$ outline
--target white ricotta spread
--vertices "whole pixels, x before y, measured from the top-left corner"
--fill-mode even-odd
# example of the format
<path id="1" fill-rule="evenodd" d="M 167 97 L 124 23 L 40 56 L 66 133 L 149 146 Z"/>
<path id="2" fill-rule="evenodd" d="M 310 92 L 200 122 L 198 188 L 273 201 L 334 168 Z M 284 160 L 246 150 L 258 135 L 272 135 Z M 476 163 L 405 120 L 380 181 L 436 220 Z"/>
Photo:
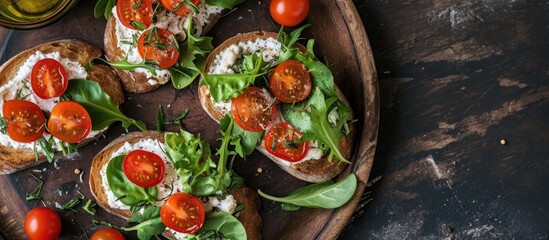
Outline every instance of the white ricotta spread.
<path id="1" fill-rule="evenodd" d="M 280 54 L 281 48 L 281 43 L 273 38 L 269 38 L 265 39 L 256 39 L 255 41 L 239 42 L 238 44 L 234 44 L 228 47 L 219 53 L 215 58 L 213 63 L 209 69 L 209 74 L 231 74 L 236 72 L 234 68 L 237 61 L 242 55 L 250 54 L 254 53 L 263 49 L 263 61 L 269 62 L 277 59 Z"/>
<path id="2" fill-rule="evenodd" d="M 17 91 L 20 90 L 20 95 L 25 97 L 23 99 L 37 104 L 42 110 L 50 112 L 59 101 L 58 97 L 47 99 L 42 99 L 35 95 L 30 84 L 30 77 L 32 69 L 37 62 L 43 59 L 50 58 L 56 60 L 62 64 L 66 71 L 68 79 L 84 79 L 88 76 L 85 68 L 78 63 L 69 59 L 60 57 L 60 52 L 44 53 L 37 51 L 28 58 L 20 67 L 13 79 L 12 79 L 0 87 L 0 108 L 4 105 L 5 101 L 15 99 L 17 98 Z M 35 144 L 33 143 L 21 143 L 11 140 L 7 134 L 0 134 L 0 144 L 13 148 L 26 149 L 33 149 Z M 87 138 L 91 138 L 99 132 L 92 132 Z M 50 136 L 48 133 L 43 135 L 48 139 Z M 57 146 L 59 142 L 57 139 L 56 144 Z M 61 149 L 57 147 L 58 150 Z"/>

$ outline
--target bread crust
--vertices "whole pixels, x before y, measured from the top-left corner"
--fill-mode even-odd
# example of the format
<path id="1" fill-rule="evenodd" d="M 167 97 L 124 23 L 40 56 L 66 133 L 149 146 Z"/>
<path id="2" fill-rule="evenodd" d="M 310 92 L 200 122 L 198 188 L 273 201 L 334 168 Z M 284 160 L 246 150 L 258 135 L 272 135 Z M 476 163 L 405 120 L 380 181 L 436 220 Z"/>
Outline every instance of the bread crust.
<path id="1" fill-rule="evenodd" d="M 108 201 L 102 185 L 102 179 L 100 173 L 101 169 L 111 160 L 111 155 L 125 143 L 134 143 L 144 139 L 153 139 L 164 143 L 164 134 L 157 131 L 147 131 L 145 132 L 132 132 L 125 135 L 114 140 L 95 156 L 91 165 L 89 181 L 91 192 L 95 196 L 97 204 L 108 212 L 122 218 L 127 219 L 132 216 L 130 211 L 112 208 L 108 205 Z M 244 208 L 238 218 L 244 226 L 249 239 L 261 239 L 261 233 L 262 221 L 258 211 L 260 204 L 259 198 L 256 192 L 245 186 L 233 189 L 230 189 L 229 192 L 239 204 L 243 204 Z M 175 239 L 170 232 L 166 231 L 162 234 L 171 239 Z"/>
<path id="2" fill-rule="evenodd" d="M 99 57 L 103 54 L 100 49 L 84 41 L 75 39 L 67 39 L 41 44 L 26 50 L 13 57 L 0 67 L 0 86 L 5 84 L 12 79 L 17 73 L 21 65 L 32 55 L 38 51 L 45 53 L 59 52 L 61 57 L 70 59 L 85 67 L 91 60 Z M 0 174 L 9 174 L 17 171 L 35 166 L 46 161 L 46 158 L 40 154 L 37 162 L 33 150 L 29 149 L 16 149 L 0 145 Z M 99 83 L 102 88 L 111 96 L 111 99 L 114 103 L 123 102 L 123 92 L 116 76 L 106 66 L 96 65 L 88 73 L 91 79 Z M 99 133 L 94 139 L 87 139 L 77 145 L 81 146 L 92 141 L 103 134 Z"/>
<path id="3" fill-rule="evenodd" d="M 113 68 L 119 77 L 123 86 L 126 91 L 139 94 L 154 91 L 171 79 L 161 76 L 155 76 L 147 77 L 147 75 L 141 72 L 133 71 L 135 70 L 129 71 Z M 104 42 L 105 55 L 109 61 L 120 61 L 124 59 L 126 55 L 117 45 L 118 41 L 116 34 L 116 19 L 112 14 L 109 18 L 105 29 Z M 209 23 L 203 28 L 202 35 L 208 32 L 222 16 L 225 10 L 220 13 L 212 15 Z M 152 85 L 148 82 L 151 81 L 161 83 Z"/>
<path id="4" fill-rule="evenodd" d="M 328 154 L 325 154 L 321 159 L 305 161 L 295 164 L 288 165 L 287 162 L 268 153 L 264 147 L 258 145 L 257 149 L 287 172 L 297 178 L 309 182 L 324 182 L 335 177 L 343 171 L 347 164 L 340 162 L 335 156 L 332 162 L 328 161 Z M 272 32 L 267 32 L 257 31 L 242 34 L 229 38 L 211 52 L 206 61 L 205 73 L 207 73 L 212 66 L 216 57 L 222 51 L 232 45 L 240 42 L 253 41 L 259 38 L 266 39 L 271 37 L 276 39 L 279 34 Z M 199 84 L 198 94 L 201 105 L 208 115 L 218 122 L 227 113 L 215 106 L 210 95 L 209 90 L 207 85 Z M 339 148 L 345 158 L 350 160 L 354 137 L 356 131 L 352 123 L 349 127 L 350 133 L 341 137 L 339 141 Z M 335 90 L 341 100 L 351 110 L 350 119 L 353 119 L 352 109 L 344 96 L 338 87 L 334 85 Z M 296 43 L 295 47 L 303 52 L 307 50 L 303 45 Z M 204 80 L 201 77 L 200 83 Z"/>

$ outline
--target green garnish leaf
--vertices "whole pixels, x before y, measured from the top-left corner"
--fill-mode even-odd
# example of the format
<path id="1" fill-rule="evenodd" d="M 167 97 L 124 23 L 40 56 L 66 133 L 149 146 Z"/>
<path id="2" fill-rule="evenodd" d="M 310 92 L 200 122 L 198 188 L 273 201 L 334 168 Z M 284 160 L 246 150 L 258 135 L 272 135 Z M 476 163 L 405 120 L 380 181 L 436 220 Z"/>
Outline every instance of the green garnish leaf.
<path id="1" fill-rule="evenodd" d="M 129 223 L 139 223 L 133 227 L 123 228 L 121 230 L 128 231 L 137 231 L 137 235 L 140 240 L 147 240 L 162 234 L 166 227 L 162 222 L 160 216 L 160 208 L 153 205 L 151 205 L 144 209 L 142 214 L 138 213 L 134 213 L 131 218 L 127 219 Z"/>
<path id="2" fill-rule="evenodd" d="M 157 118 L 156 116 L 157 124 L 157 131 L 161 132 L 164 131 L 164 127 L 165 123 L 164 115 L 161 104 L 159 106 L 157 112 Z"/>
<path id="3" fill-rule="evenodd" d="M 295 211 L 299 207 L 332 209 L 340 207 L 349 201 L 354 194 L 357 186 L 357 177 L 353 174 L 351 174 L 341 181 L 336 183 L 330 181 L 308 185 L 293 192 L 289 195 L 285 197 L 274 197 L 266 194 L 259 190 L 258 191 L 259 195 L 267 199 L 287 204 L 282 206 L 287 210 Z"/>
<path id="4" fill-rule="evenodd" d="M 0 117 L 0 133 L 5 134 L 7 134 L 7 125 L 6 121 L 4 117 Z"/>
<path id="5" fill-rule="evenodd" d="M 217 239 L 247 240 L 247 235 L 245 229 L 241 222 L 235 217 L 233 215 L 223 212 L 212 212 L 207 214 L 203 226 L 197 233 L 191 236 L 187 237 L 187 240 Z"/>
<path id="6" fill-rule="evenodd" d="M 96 4 L 94 8 L 94 17 L 97 18 L 98 18 L 104 15 L 105 19 L 108 19 L 112 11 L 112 9 L 115 5 L 116 4 L 116 0 L 99 0 Z"/>
<path id="7" fill-rule="evenodd" d="M 92 117 L 92 130 L 100 131 L 105 129 L 113 123 L 119 121 L 121 122 L 123 128 L 127 129 L 132 125 L 143 131 L 147 130 L 144 122 L 127 117 L 120 111 L 119 106 L 111 102 L 109 95 L 106 94 L 97 83 L 92 81 L 79 79 L 74 79 L 69 82 L 68 87 L 64 95 L 68 95 L 72 100 L 81 104 L 88 112 Z"/>
<path id="8" fill-rule="evenodd" d="M 76 207 L 81 201 L 81 200 L 77 198 L 74 198 L 70 200 L 69 201 L 62 205 L 62 210 L 68 210 L 76 212 L 77 210 L 73 208 Z"/>
<path id="9" fill-rule="evenodd" d="M 180 48 L 180 59 L 176 64 L 168 69 L 171 75 L 173 86 L 177 89 L 183 89 L 189 85 L 204 71 L 206 58 L 213 49 L 212 41 L 212 37 L 201 37 L 192 35 L 193 27 L 193 23 L 192 19 L 188 22 L 186 34 L 187 38 Z"/>

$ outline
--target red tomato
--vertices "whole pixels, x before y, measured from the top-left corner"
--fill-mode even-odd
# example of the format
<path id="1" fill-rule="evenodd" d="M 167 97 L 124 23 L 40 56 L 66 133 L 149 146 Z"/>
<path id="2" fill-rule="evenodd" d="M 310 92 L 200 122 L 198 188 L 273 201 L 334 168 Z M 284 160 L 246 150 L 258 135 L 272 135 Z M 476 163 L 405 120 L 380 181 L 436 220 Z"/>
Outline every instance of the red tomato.
<path id="1" fill-rule="evenodd" d="M 47 58 L 41 60 L 36 63 L 32 69 L 31 74 L 31 87 L 34 93 L 39 97 L 43 99 L 48 99 L 54 97 L 58 97 L 62 95 L 67 88 L 68 84 L 68 79 L 67 74 L 63 66 L 56 60 Z"/>
<path id="2" fill-rule="evenodd" d="M 307 155 L 309 148 L 309 141 L 301 142 L 295 142 L 302 134 L 292 128 L 292 126 L 287 122 L 281 122 L 274 125 L 266 132 L 265 137 L 265 147 L 268 152 L 275 156 L 287 161 L 292 162 L 296 162 L 301 160 Z"/>
<path id="3" fill-rule="evenodd" d="M 56 104 L 52 110 L 48 122 L 48 131 L 58 139 L 68 143 L 76 143 L 85 139 L 91 131 L 92 125 L 91 118 L 86 109 L 78 103 L 73 101 L 63 101 Z"/>
<path id="4" fill-rule="evenodd" d="M 123 162 L 123 170 L 127 178 L 133 183 L 139 186 L 144 187 L 152 187 L 162 182 L 164 176 L 165 168 L 165 164 L 161 157 L 154 153 L 142 150 L 135 150 L 127 154 Z"/>
<path id="5" fill-rule="evenodd" d="M 205 217 L 205 211 L 202 202 L 195 196 L 185 193 L 178 193 L 171 195 L 161 208 L 160 215 L 162 221 L 166 226 L 175 231 L 182 233 L 194 233 L 201 229 L 203 225 Z"/>
<path id="6" fill-rule="evenodd" d="M 283 26 L 292 27 L 297 25 L 304 21 L 308 14 L 309 10 L 309 0 L 272 0 L 270 4 L 270 13 L 272 18 L 278 23 Z"/>
<path id="7" fill-rule="evenodd" d="M 32 102 L 23 100 L 7 100 L 3 106 L 3 116 L 6 120 L 8 136 L 15 141 L 25 143 L 33 142 L 39 139 L 44 134 L 46 121 L 42 111 L 39 106 Z"/>
<path id="8" fill-rule="evenodd" d="M 179 56 L 179 51 L 177 48 L 177 43 L 173 34 L 168 30 L 156 28 L 152 28 L 145 32 L 139 37 L 138 42 L 138 50 L 140 54 L 144 59 L 158 62 L 159 67 L 165 69 L 170 67 L 177 63 Z"/>
<path id="9" fill-rule="evenodd" d="M 174 11 L 176 15 L 183 16 L 187 16 L 191 11 L 188 6 L 184 5 L 185 0 L 160 0 L 161 4 L 168 10 L 170 11 Z M 198 6 L 200 2 L 200 0 L 191 0 L 192 4 L 194 4 L 194 6 Z"/>
<path id="10" fill-rule="evenodd" d="M 98 230 L 92 235 L 91 240 L 125 240 L 124 236 L 118 231 L 114 229 L 110 228 L 103 228 Z"/>
<path id="11" fill-rule="evenodd" d="M 53 240 L 57 238 L 60 234 L 62 226 L 61 220 L 58 214 L 53 210 L 49 208 L 45 207 L 36 207 L 27 213 L 24 223 L 24 229 L 27 236 L 32 240 Z"/>
<path id="12" fill-rule="evenodd" d="M 267 93 L 261 90 L 260 88 L 252 86 L 245 89 L 242 94 L 232 100 L 231 108 L 233 117 L 236 124 L 247 131 L 258 132 L 265 130 L 271 122 L 276 116 L 275 100 Z"/>
<path id="13" fill-rule="evenodd" d="M 273 95 L 280 101 L 286 103 L 296 103 L 305 100 L 309 95 L 312 88 L 312 84 L 310 75 L 304 64 L 295 60 L 288 60 L 279 64 L 274 70 L 269 79 L 269 87 Z"/>
<path id="14" fill-rule="evenodd" d="M 137 24 L 141 23 L 146 28 L 150 26 L 153 13 L 153 10 L 151 0 L 118 0 L 116 4 L 117 15 L 122 24 L 126 27 L 131 29 L 138 30 Z"/>

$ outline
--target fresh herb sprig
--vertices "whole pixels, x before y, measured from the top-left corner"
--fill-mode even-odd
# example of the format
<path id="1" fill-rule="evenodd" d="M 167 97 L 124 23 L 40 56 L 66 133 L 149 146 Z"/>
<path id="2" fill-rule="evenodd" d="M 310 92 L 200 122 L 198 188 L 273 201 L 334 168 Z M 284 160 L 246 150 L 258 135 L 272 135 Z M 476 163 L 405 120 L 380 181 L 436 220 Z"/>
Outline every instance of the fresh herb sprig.
<path id="1" fill-rule="evenodd" d="M 165 120 L 163 108 L 160 104 L 157 111 L 157 118 L 156 116 L 157 124 L 156 122 L 157 127 L 157 131 L 161 132 L 165 130 L 165 126 L 168 125 L 178 125 L 182 126 L 182 121 L 187 115 L 189 111 L 188 107 L 178 115 L 175 119 L 168 121 Z"/>
<path id="2" fill-rule="evenodd" d="M 83 210 L 92 215 L 95 215 L 96 211 L 95 207 L 96 205 L 97 204 L 90 199 L 88 199 L 88 200 L 84 206 L 82 208 Z"/>
<path id="3" fill-rule="evenodd" d="M 41 193 L 44 183 L 44 181 L 40 178 L 39 178 L 34 175 L 35 174 L 29 173 L 39 184 L 31 194 L 26 195 L 25 199 L 28 201 L 42 200 L 41 199 Z"/>

